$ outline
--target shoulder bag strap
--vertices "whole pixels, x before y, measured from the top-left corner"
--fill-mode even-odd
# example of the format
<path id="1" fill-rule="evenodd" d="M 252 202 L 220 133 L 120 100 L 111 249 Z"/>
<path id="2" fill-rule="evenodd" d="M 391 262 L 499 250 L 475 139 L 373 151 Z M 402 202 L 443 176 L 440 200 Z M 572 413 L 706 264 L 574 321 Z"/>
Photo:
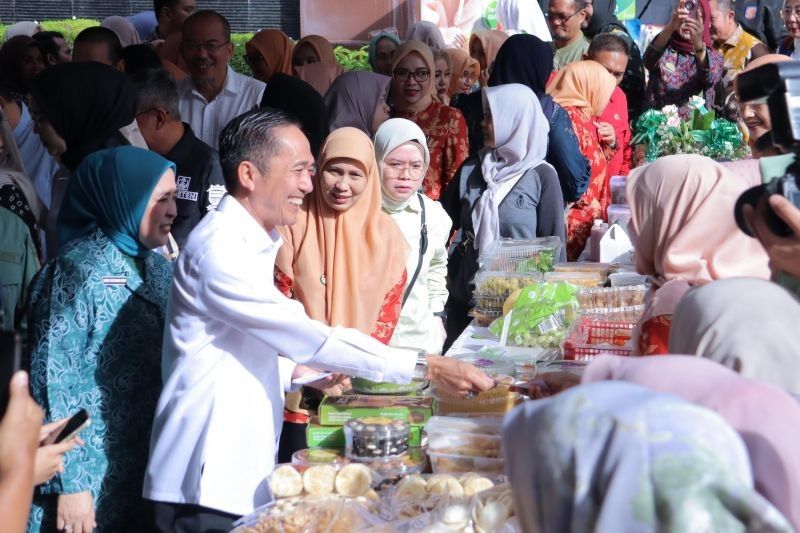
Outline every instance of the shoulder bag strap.
<path id="1" fill-rule="evenodd" d="M 423 258 L 428 248 L 428 241 L 426 219 L 426 209 L 421 192 L 417 194 L 421 209 L 421 226 L 418 263 L 415 272 L 408 285 L 404 294 L 401 309 L 405 304 L 418 277 L 422 267 Z"/>

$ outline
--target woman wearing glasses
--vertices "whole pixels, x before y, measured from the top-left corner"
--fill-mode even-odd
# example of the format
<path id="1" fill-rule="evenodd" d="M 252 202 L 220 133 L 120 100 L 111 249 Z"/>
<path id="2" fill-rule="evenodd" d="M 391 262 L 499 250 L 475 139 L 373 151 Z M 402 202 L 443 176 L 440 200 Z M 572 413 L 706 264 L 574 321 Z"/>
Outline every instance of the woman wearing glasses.
<path id="1" fill-rule="evenodd" d="M 417 192 L 428 167 L 430 156 L 424 133 L 415 123 L 404 119 L 390 119 L 381 126 L 375 136 L 376 159 L 381 179 L 383 211 L 391 216 L 398 226 L 411 250 L 406 261 L 406 271 L 408 275 L 399 321 L 389 344 L 396 346 L 416 347 L 430 353 L 440 353 L 445 339 L 444 308 L 448 295 L 446 283 L 447 265 L 447 246 L 452 222 L 440 204 Z"/>
<path id="2" fill-rule="evenodd" d="M 723 57 L 712 45 L 710 30 L 710 6 L 708 0 L 681 0 L 667 25 L 655 38 L 646 50 L 643 58 L 645 67 L 649 72 L 647 91 L 648 107 L 658 109 L 668 105 L 678 105 L 680 115 L 685 119 L 690 118 L 693 108 L 688 104 L 691 97 L 700 94 L 709 105 L 714 101 L 715 94 L 714 87 L 721 79 L 723 74 Z"/>
<path id="3" fill-rule="evenodd" d="M 440 103 L 436 95 L 434 80 L 435 66 L 432 51 L 425 45 L 416 41 L 408 41 L 398 48 L 393 60 L 391 92 L 392 106 L 392 117 L 405 118 L 417 124 L 425 134 L 430 152 L 430 164 L 422 183 L 425 194 L 432 199 L 437 200 L 452 179 L 459 167 L 467 157 L 469 151 L 466 122 L 458 110 Z"/>
<path id="4" fill-rule="evenodd" d="M 800 40 L 800 0 L 785 0 L 781 15 L 789 34 L 783 41 L 778 48 L 778 53 L 788 56 L 795 60 L 800 59 L 800 46 L 797 45 Z"/>

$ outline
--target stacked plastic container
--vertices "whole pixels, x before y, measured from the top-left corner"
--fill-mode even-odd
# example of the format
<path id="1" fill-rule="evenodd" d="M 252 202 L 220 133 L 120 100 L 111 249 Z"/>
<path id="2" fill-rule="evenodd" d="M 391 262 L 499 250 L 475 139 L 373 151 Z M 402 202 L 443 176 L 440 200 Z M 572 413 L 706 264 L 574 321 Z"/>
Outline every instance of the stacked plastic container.
<path id="1" fill-rule="evenodd" d="M 618 222 L 627 232 L 628 223 L 631 217 L 631 212 L 627 201 L 626 192 L 626 186 L 627 178 L 624 176 L 615 176 L 610 179 L 611 195 L 611 204 L 608 209 L 608 221 L 609 225 Z"/>
<path id="2" fill-rule="evenodd" d="M 494 242 L 479 257 L 480 270 L 476 275 L 474 281 L 475 288 L 473 294 L 474 307 L 471 314 L 480 325 L 487 326 L 494 320 L 503 315 L 503 304 L 512 293 L 526 286 L 543 280 L 543 273 L 551 272 L 559 259 L 563 245 L 559 237 L 548 237 L 529 240 L 501 239 Z"/>
<path id="3" fill-rule="evenodd" d="M 428 422 L 425 429 L 429 439 L 428 453 L 434 473 L 457 474 L 472 472 L 490 475 L 499 475 L 504 473 L 504 463 L 501 443 L 502 417 L 490 417 L 468 418 L 434 416 Z"/>

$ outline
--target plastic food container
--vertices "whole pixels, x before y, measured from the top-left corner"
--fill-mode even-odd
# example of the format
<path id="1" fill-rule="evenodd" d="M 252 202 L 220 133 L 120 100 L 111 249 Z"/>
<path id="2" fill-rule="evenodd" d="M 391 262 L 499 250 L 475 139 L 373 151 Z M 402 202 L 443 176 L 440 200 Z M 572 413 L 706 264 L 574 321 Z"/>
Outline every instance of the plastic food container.
<path id="1" fill-rule="evenodd" d="M 418 474 L 426 470 L 427 466 L 427 456 L 423 448 L 416 447 L 412 447 L 405 453 L 399 456 L 378 458 L 370 461 L 358 461 L 366 465 L 374 472 L 376 483 L 381 487 L 393 484 L 403 477 L 412 474 Z"/>
<path id="2" fill-rule="evenodd" d="M 563 344 L 564 360 L 589 361 L 602 354 L 629 356 L 634 348 L 632 339 L 633 331 L 643 311 L 643 305 L 634 307 L 610 310 L 604 313 L 595 313 L 583 315 L 575 322 Z"/>
<path id="3" fill-rule="evenodd" d="M 508 376 L 513 375 L 515 366 L 513 360 L 501 356 L 486 354 L 476 354 L 472 355 L 459 355 L 454 357 L 475 366 L 490 376 Z"/>
<path id="4" fill-rule="evenodd" d="M 626 193 L 627 176 L 614 176 L 610 178 L 611 200 L 612 205 L 626 206 L 628 205 Z"/>
<path id="5" fill-rule="evenodd" d="M 271 494 L 277 499 L 301 497 L 323 497 L 341 493 L 341 489 L 345 489 L 344 495 L 364 495 L 376 484 L 376 478 L 373 471 L 369 467 L 359 464 L 350 464 L 344 465 L 338 470 L 327 464 L 312 465 L 305 469 L 289 464 L 278 464 L 267 479 Z M 358 487 L 353 486 L 354 477 Z"/>
<path id="6" fill-rule="evenodd" d="M 605 276 L 599 272 L 549 272 L 544 275 L 545 281 L 554 283 L 561 282 L 566 282 L 581 287 L 597 287 L 602 285 L 605 281 Z"/>
<path id="7" fill-rule="evenodd" d="M 398 456 L 406 452 L 409 446 L 410 427 L 405 421 L 382 417 L 367 417 L 348 421 L 344 426 L 345 442 L 345 451 L 346 457 L 356 460 L 370 460 L 383 457 Z"/>
<path id="8" fill-rule="evenodd" d="M 635 272 L 618 272 L 609 275 L 609 280 L 612 287 L 619 287 L 643 285 L 647 285 L 649 282 L 649 277 L 645 275 L 641 275 Z"/>
<path id="9" fill-rule="evenodd" d="M 434 386 L 431 392 L 436 400 L 436 413 L 440 415 L 476 413 L 501 415 L 507 413 L 522 401 L 521 395 L 511 391 L 510 387 L 514 380 L 511 376 L 497 376 L 498 386 L 493 389 L 479 393 L 472 399 L 463 398 Z"/>
<path id="10" fill-rule="evenodd" d="M 543 281 L 543 274 L 535 272 L 527 273 L 492 271 L 480 271 L 475 275 L 474 282 L 475 287 L 473 293 L 473 297 L 476 301 L 476 305 L 481 306 L 480 298 L 497 298 L 501 299 L 500 306 L 510 294 L 529 285 Z"/>
<path id="11" fill-rule="evenodd" d="M 399 384 L 384 382 L 376 382 L 361 378 L 355 377 L 351 377 L 351 382 L 353 390 L 357 393 L 371 395 L 394 395 L 417 394 L 424 386 L 426 382 L 415 380 L 408 384 Z"/>
<path id="12" fill-rule="evenodd" d="M 491 271 L 520 272 L 547 272 L 552 271 L 554 264 L 558 259 L 563 245 L 559 237 L 548 237 L 544 238 L 526 240 L 502 239 L 493 242 L 488 249 L 480 254 L 479 263 L 484 270 Z"/>
<path id="13" fill-rule="evenodd" d="M 503 421 L 503 417 L 470 417 L 432 416 L 425 427 L 426 433 L 440 433 L 444 432 L 499 435 L 502 430 Z"/>
<path id="14" fill-rule="evenodd" d="M 628 230 L 628 224 L 631 218 L 631 211 L 627 205 L 610 205 L 607 209 L 609 225 L 616 223 L 620 224 L 627 233 Z"/>
<path id="15" fill-rule="evenodd" d="M 343 456 L 341 449 L 331 448 L 316 448 L 312 449 L 305 449 L 295 452 L 292 456 L 292 465 L 301 472 L 312 466 L 319 465 L 330 465 L 337 469 L 348 463 L 347 459 Z"/>
<path id="16" fill-rule="evenodd" d="M 475 434 L 465 433 L 461 434 L 452 432 L 431 432 L 429 435 L 429 443 L 428 452 L 445 453 L 453 455 L 490 458 L 495 459 L 502 457 L 502 438 L 498 435 Z"/>
<path id="17" fill-rule="evenodd" d="M 645 296 L 648 288 L 644 285 L 606 288 L 585 288 L 578 291 L 576 296 L 582 309 L 595 309 L 610 308 L 629 307 L 643 305 Z"/>
<path id="18" fill-rule="evenodd" d="M 483 326 L 488 326 L 495 320 L 503 315 L 502 309 L 485 309 L 476 307 L 471 310 L 469 314 L 473 317 L 478 325 Z"/>
<path id="19" fill-rule="evenodd" d="M 429 450 L 428 453 L 431 463 L 432 469 L 435 474 L 444 473 L 462 474 L 463 473 L 473 472 L 492 475 L 500 475 L 504 473 L 504 460 L 499 458 L 473 457 L 452 454 L 433 452 Z"/>
<path id="20" fill-rule="evenodd" d="M 567 273 L 584 272 L 597 273 L 601 274 L 604 278 L 608 276 L 610 266 L 608 263 L 590 262 L 563 262 L 555 264 L 554 271 L 557 272 L 569 272 Z"/>

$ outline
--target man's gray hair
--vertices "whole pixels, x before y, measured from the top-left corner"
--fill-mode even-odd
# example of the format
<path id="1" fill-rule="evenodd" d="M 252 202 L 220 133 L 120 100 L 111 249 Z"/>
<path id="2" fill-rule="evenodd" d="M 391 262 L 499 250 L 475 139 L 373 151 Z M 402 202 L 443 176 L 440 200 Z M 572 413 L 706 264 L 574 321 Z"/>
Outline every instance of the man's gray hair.
<path id="1" fill-rule="evenodd" d="M 159 107 L 163 108 L 169 115 L 171 120 L 181 120 L 176 84 L 172 76 L 165 69 L 145 69 L 131 75 L 131 79 L 138 91 L 137 102 L 137 114 Z"/>

